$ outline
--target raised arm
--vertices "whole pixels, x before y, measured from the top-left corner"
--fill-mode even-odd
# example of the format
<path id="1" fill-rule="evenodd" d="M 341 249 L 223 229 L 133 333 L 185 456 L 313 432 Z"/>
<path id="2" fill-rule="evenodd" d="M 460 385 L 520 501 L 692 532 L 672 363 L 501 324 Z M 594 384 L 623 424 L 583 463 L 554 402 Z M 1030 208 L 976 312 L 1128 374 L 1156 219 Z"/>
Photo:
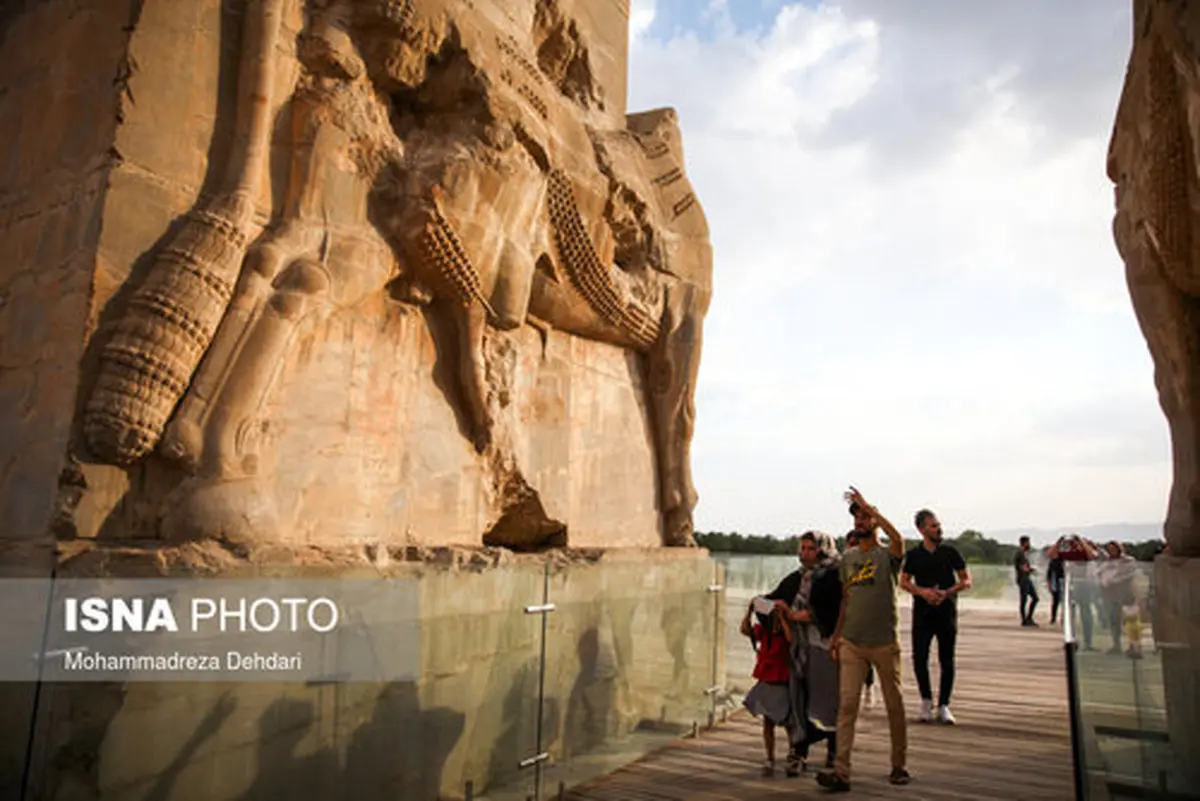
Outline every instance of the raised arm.
<path id="1" fill-rule="evenodd" d="M 753 607 L 753 603 L 751 602 L 741 623 L 740 632 L 743 636 L 751 636 L 751 627 L 750 620 Z"/>
<path id="2" fill-rule="evenodd" d="M 905 553 L 905 544 L 903 536 L 890 521 L 885 518 L 873 505 L 869 504 L 858 489 L 852 486 L 845 496 L 850 503 L 855 503 L 869 512 L 878 527 L 882 529 L 888 538 L 889 551 L 891 556 L 898 560 L 903 560 Z"/>

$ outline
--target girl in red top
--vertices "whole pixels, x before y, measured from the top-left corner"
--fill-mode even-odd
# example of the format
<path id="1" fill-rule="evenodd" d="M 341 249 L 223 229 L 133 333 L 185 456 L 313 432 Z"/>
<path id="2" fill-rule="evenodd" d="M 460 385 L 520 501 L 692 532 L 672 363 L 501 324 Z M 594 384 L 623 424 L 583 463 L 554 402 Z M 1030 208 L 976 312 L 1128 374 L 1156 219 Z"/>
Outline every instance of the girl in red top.
<path id="1" fill-rule="evenodd" d="M 766 757 L 763 768 L 763 776 L 773 776 L 775 767 L 775 729 L 778 725 L 789 729 L 794 721 L 789 690 L 789 648 L 792 636 L 791 628 L 784 619 L 782 606 L 774 606 L 769 614 L 755 613 L 755 602 L 752 601 L 741 624 L 741 634 L 749 637 L 756 652 L 756 664 L 752 675 L 758 681 L 745 697 L 743 704 L 753 715 L 763 718 L 763 735 Z M 757 622 L 751 624 L 751 614 L 756 614 Z M 763 601 L 764 605 L 774 603 Z"/>

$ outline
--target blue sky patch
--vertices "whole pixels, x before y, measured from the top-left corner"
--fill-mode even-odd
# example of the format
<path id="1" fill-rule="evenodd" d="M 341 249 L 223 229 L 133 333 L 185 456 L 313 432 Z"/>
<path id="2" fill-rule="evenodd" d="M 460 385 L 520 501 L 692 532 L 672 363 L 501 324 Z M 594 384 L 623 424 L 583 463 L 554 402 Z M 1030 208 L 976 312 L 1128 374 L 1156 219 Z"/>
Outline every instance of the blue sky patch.
<path id="1" fill-rule="evenodd" d="M 657 0 L 655 19 L 647 34 L 653 39 L 663 41 L 690 35 L 704 41 L 711 41 L 731 26 L 739 33 L 752 33 L 763 34 L 770 30 L 779 11 L 783 6 L 793 4 L 778 0 L 674 0 Z M 804 5 L 815 5 L 819 0 L 807 0 Z"/>

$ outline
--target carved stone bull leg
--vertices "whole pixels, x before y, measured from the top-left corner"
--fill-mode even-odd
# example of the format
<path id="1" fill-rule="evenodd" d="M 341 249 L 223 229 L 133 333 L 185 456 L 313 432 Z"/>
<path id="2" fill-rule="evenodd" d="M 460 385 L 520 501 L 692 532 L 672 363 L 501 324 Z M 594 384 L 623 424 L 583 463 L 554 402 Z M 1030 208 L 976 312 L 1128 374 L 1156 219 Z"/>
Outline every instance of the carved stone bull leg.
<path id="1" fill-rule="evenodd" d="M 690 445 L 693 433 L 695 416 L 694 399 L 700 359 L 702 331 L 701 322 L 707 310 L 708 295 L 694 285 L 679 283 L 668 286 L 659 339 L 648 353 L 651 403 L 654 418 L 663 514 L 663 544 L 670 546 L 694 546 L 692 513 L 698 500 L 691 473 Z"/>
<path id="2" fill-rule="evenodd" d="M 1185 294 L 1166 279 L 1162 257 L 1153 237 L 1140 225 L 1134 231 L 1122 212 L 1114 223 L 1117 245 L 1126 266 L 1126 277 L 1135 313 L 1155 364 L 1155 378 L 1161 407 L 1168 422 L 1175 475 L 1171 490 L 1164 529 L 1165 537 L 1175 555 L 1200 557 L 1200 538 L 1196 534 L 1200 520 L 1200 454 L 1200 351 L 1200 301 Z"/>
<path id="3" fill-rule="evenodd" d="M 482 452 L 492 442 L 494 419 L 488 404 L 484 338 L 487 326 L 487 313 L 480 304 L 449 303 L 448 307 L 454 324 L 457 343 L 458 376 L 470 428 L 469 435 L 476 450 Z"/>
<path id="4" fill-rule="evenodd" d="M 234 298 L 195 377 L 165 431 L 159 448 L 164 455 L 183 464 L 193 471 L 199 468 L 203 453 L 206 429 L 214 400 L 239 364 L 239 355 L 254 324 L 261 314 L 272 292 L 272 280 L 282 271 L 282 267 L 305 253 L 315 253 L 320 242 L 320 231 L 308 226 L 291 225 L 283 229 L 280 234 L 250 251 Z"/>
<path id="5" fill-rule="evenodd" d="M 532 170 L 514 172 L 503 182 L 484 170 L 461 167 L 453 171 L 449 190 L 435 184 L 431 189 L 431 211 L 423 229 L 419 257 L 454 325 L 457 342 L 457 372 L 471 440 L 480 453 L 494 440 L 494 416 L 489 405 L 484 339 L 489 324 L 506 331 L 521 326 L 528 317 L 535 265 L 528 242 L 538 242 L 537 222 L 544 208 L 544 181 Z M 463 236 L 450 217 L 465 221 Z M 479 201 L 484 194 L 496 199 L 489 203 Z M 464 238 L 473 245 L 469 255 Z"/>
<path id="6" fill-rule="evenodd" d="M 270 284 L 270 295 L 251 322 L 219 393 L 212 401 L 204 431 L 205 441 L 202 458 L 195 476 L 184 483 L 168 504 L 162 526 L 164 537 L 173 540 L 214 537 L 238 543 L 277 539 L 279 524 L 271 493 L 260 483 L 255 435 L 259 431 L 260 415 L 296 332 L 307 316 L 328 314 L 332 307 L 327 301 L 331 280 L 326 268 L 314 258 L 302 257 L 288 263 Z"/>

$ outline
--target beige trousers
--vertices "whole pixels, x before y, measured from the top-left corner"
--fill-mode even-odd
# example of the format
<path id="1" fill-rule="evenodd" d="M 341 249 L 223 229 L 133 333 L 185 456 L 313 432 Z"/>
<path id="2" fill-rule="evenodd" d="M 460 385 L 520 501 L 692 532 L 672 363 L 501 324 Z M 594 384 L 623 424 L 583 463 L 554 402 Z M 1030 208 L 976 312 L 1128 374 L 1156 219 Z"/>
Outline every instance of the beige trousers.
<path id="1" fill-rule="evenodd" d="M 842 640 L 839 651 L 839 708 L 837 722 L 837 743 L 835 767 L 837 772 L 846 779 L 850 778 L 851 756 L 858 713 L 868 666 L 874 666 L 885 704 L 889 724 L 892 767 L 906 767 L 907 735 L 905 712 L 901 688 L 901 651 L 898 643 L 876 646 L 863 646 Z"/>

